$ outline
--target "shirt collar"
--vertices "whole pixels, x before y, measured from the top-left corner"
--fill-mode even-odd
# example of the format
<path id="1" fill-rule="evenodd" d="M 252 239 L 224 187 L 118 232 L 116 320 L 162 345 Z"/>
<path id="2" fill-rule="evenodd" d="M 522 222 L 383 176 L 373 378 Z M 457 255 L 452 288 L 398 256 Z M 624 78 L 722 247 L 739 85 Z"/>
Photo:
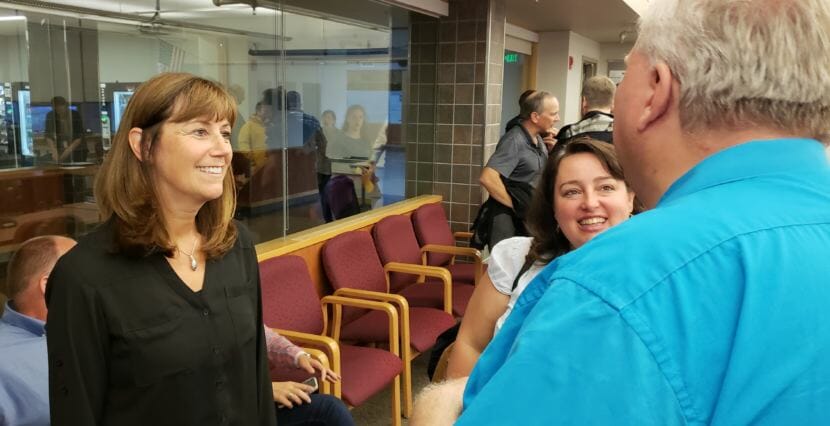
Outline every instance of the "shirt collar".
<path id="1" fill-rule="evenodd" d="M 517 125 L 521 130 L 525 137 L 526 143 L 533 149 L 538 151 L 541 147 L 539 146 L 544 144 L 540 136 L 537 137 L 535 145 L 534 142 L 534 138 L 530 134 L 528 130 L 527 130 L 521 123 Z"/>
<path id="2" fill-rule="evenodd" d="M 13 309 L 11 305 L 11 301 L 9 301 L 5 304 L 5 308 L 2 316 L 0 320 L 11 326 L 23 329 L 35 335 L 40 336 L 45 335 L 45 322 L 20 313 Z"/>
<path id="3" fill-rule="evenodd" d="M 672 184 L 660 200 L 658 206 L 707 188 L 730 182 L 742 180 L 758 176 L 790 171 L 826 167 L 828 163 L 824 153 L 824 147 L 820 142 L 810 139 L 794 139 L 753 140 L 722 150 L 706 158 Z"/>
<path id="4" fill-rule="evenodd" d="M 587 112 L 582 118 L 582 120 L 585 120 L 591 118 L 595 116 L 602 115 L 610 118 L 613 119 L 614 117 L 613 115 L 609 113 L 605 113 L 601 111 L 595 110 L 594 110 Z"/>

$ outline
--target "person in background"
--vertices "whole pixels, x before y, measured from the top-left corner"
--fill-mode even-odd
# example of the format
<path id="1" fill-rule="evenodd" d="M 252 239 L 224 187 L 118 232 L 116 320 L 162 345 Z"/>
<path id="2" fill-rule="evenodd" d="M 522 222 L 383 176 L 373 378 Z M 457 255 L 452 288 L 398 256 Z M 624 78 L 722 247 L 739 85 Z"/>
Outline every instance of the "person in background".
<path id="1" fill-rule="evenodd" d="M 371 159 L 372 149 L 372 142 L 366 128 L 366 110 L 360 105 L 352 105 L 347 108 L 343 125 L 341 131 L 341 137 L 338 143 L 338 152 L 342 154 L 340 158 Z"/>
<path id="2" fill-rule="evenodd" d="M 289 381 L 272 383 L 274 401 L 278 404 L 277 411 L 277 425 L 304 425 L 349 426 L 354 424 L 350 412 L 343 402 L 332 395 L 312 394 L 314 389 L 306 384 Z M 315 375 L 319 375 L 321 380 L 335 382 L 341 379 L 339 375 L 324 366 L 299 347 L 295 345 L 272 329 L 265 327 L 265 335 L 269 361 L 272 366 L 279 364 L 289 365 Z"/>
<path id="3" fill-rule="evenodd" d="M 505 133 L 509 132 L 514 127 L 521 124 L 522 119 L 521 113 L 514 117 L 507 122 L 505 126 Z M 537 91 L 534 89 L 525 90 L 520 96 L 518 102 L 520 110 L 523 103 L 527 97 L 535 93 Z"/>
<path id="4" fill-rule="evenodd" d="M 584 138 L 573 141 L 568 147 L 549 159 L 533 196 L 526 223 L 530 236 L 518 236 L 503 240 L 493 248 L 483 282 L 477 285 L 469 304 L 457 338 L 451 352 L 447 369 L 447 378 L 467 377 L 483 350 L 498 331 L 528 283 L 549 263 L 556 258 L 580 247 L 602 232 L 627 220 L 634 211 L 634 194 L 625 183 L 624 176 L 613 147 L 597 140 Z M 460 393 L 457 397 L 460 412 Z"/>
<path id="5" fill-rule="evenodd" d="M 521 106 L 522 122 L 502 136 L 494 152 L 483 169 L 479 178 L 479 184 L 489 193 L 489 198 L 481 207 L 473 226 L 475 229 L 474 244 L 480 247 L 487 246 L 491 248 L 504 239 L 518 235 L 525 235 L 523 224 L 525 211 L 529 202 L 532 191 L 548 157 L 548 152 L 539 133 L 549 130 L 559 119 L 559 105 L 557 99 L 548 92 L 540 91 L 527 96 Z"/>
<path id="6" fill-rule="evenodd" d="M 29 425 L 34 426 L 49 425 L 48 367 L 45 325 L 47 314 L 44 293 L 51 271 L 58 259 L 75 245 L 75 241 L 69 238 L 57 236 L 41 236 L 25 241 L 12 256 L 7 267 L 7 284 L 3 292 L 9 299 L 0 318 L 0 425 Z"/>
<path id="7" fill-rule="evenodd" d="M 246 99 L 245 93 L 245 89 L 241 85 L 237 84 L 232 84 L 228 87 L 228 91 L 235 100 L 237 107 L 238 112 L 240 107 Z M 232 144 L 235 150 L 238 150 L 239 146 L 238 145 L 239 136 L 243 125 L 244 125 L 244 120 L 237 120 L 232 130 Z"/>
<path id="8" fill-rule="evenodd" d="M 50 409 L 52 425 L 182 425 L 215 424 L 274 425 L 276 420 L 263 328 L 258 265 L 254 245 L 246 228 L 232 219 L 235 205 L 234 177 L 229 172 L 232 157 L 231 130 L 236 118 L 236 102 L 219 83 L 185 73 L 161 73 L 141 85 L 129 101 L 109 154 L 96 178 L 95 195 L 104 223 L 79 240 L 78 245 L 57 262 L 47 286 Z"/>
<path id="9" fill-rule="evenodd" d="M 317 177 L 318 191 L 323 217 L 326 223 L 331 222 L 333 218 L 328 202 L 328 197 L 326 191 L 326 186 L 332 175 L 329 147 L 337 142 L 340 137 L 340 131 L 336 126 L 336 116 L 334 112 L 330 110 L 325 110 L 321 115 L 321 122 L 320 137 L 313 138 L 308 140 L 316 143 L 316 151 Z"/>
<path id="10" fill-rule="evenodd" d="M 616 86 L 612 80 L 604 76 L 595 76 L 587 79 L 584 83 L 581 96 L 581 109 L 582 119 L 578 122 L 562 127 L 557 136 L 557 145 L 563 146 L 576 137 L 585 136 L 613 144 L 613 128 L 614 118 L 611 112 L 614 101 Z"/>
<path id="11" fill-rule="evenodd" d="M 263 102 L 257 102 L 255 112 L 241 128 L 237 141 L 238 147 L 238 151 L 249 159 L 251 165 L 247 180 L 265 166 L 267 159 L 266 128 L 268 120 L 271 115 L 271 107 Z M 246 180 L 242 180 L 239 184 L 244 184 Z"/>
<path id="12" fill-rule="evenodd" d="M 827 0 L 654 0 L 641 16 L 636 43 L 626 58 L 627 69 L 615 99 L 614 144 L 629 183 L 649 210 L 594 238 L 588 245 L 552 262 L 527 286 L 511 314 L 475 366 L 467 384 L 459 426 L 512 423 L 520 415 L 524 424 L 745 425 L 830 424 L 830 321 L 827 249 L 830 244 L 830 170 L 823 147 L 830 141 L 830 16 Z"/>
<path id="13" fill-rule="evenodd" d="M 54 160 L 58 163 L 87 161 L 87 148 L 83 143 L 84 129 L 80 113 L 71 109 L 66 99 L 60 96 L 56 96 L 51 99 L 52 111 L 47 113 L 45 121 L 45 139 Z"/>

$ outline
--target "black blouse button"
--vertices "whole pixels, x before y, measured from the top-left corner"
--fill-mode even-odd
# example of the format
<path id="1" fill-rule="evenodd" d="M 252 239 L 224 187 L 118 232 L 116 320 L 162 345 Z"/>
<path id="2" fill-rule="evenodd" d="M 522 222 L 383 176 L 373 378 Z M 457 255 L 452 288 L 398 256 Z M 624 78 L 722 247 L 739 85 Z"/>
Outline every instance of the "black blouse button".
<path id="1" fill-rule="evenodd" d="M 58 367 L 62 367 L 63 365 L 63 361 L 59 359 L 55 361 L 55 366 Z"/>
<path id="2" fill-rule="evenodd" d="M 208 309 L 204 309 L 202 312 L 202 313 L 204 317 L 208 317 L 210 313 Z"/>
<path id="3" fill-rule="evenodd" d="M 66 386 L 62 386 L 60 389 L 60 391 L 64 396 L 68 395 L 69 391 L 67 387 Z"/>
<path id="4" fill-rule="evenodd" d="M 219 355 L 220 351 L 221 350 L 217 347 L 213 347 L 212 349 L 214 354 L 217 355 Z"/>

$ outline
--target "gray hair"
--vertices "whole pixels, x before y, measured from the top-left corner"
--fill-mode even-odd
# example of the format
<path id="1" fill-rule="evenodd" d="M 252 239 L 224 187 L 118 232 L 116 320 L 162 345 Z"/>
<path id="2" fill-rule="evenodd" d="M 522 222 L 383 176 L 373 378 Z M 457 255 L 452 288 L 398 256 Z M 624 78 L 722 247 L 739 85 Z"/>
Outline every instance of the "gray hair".
<path id="1" fill-rule="evenodd" d="M 554 98 L 551 93 L 544 91 L 537 91 L 532 93 L 520 101 L 520 112 L 519 116 L 523 119 L 528 119 L 533 112 L 540 114 L 544 112 L 544 101 L 549 98 Z"/>
<path id="2" fill-rule="evenodd" d="M 830 48 L 830 1 L 822 0 L 656 0 L 640 19 L 639 34 L 634 50 L 646 56 L 651 62 L 664 61 L 680 83 L 680 120 L 685 131 L 691 132 L 707 128 L 732 128 L 759 125 L 807 135 L 826 143 L 830 142 Z"/>

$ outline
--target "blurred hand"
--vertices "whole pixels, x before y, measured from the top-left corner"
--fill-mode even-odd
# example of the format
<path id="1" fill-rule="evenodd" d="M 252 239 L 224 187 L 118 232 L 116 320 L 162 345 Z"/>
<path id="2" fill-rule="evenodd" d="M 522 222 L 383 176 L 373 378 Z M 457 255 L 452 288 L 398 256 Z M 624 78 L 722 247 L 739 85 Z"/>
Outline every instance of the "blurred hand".
<path id="1" fill-rule="evenodd" d="M 333 371 L 325 367 L 317 360 L 307 356 L 299 356 L 298 367 L 312 374 L 320 373 L 321 379 L 330 382 L 337 382 L 342 378 Z"/>
<path id="2" fill-rule="evenodd" d="M 292 408 L 296 405 L 300 405 L 304 402 L 310 404 L 311 400 L 309 393 L 314 390 L 311 386 L 295 382 L 272 382 L 273 399 L 279 404 L 288 408 Z"/>

